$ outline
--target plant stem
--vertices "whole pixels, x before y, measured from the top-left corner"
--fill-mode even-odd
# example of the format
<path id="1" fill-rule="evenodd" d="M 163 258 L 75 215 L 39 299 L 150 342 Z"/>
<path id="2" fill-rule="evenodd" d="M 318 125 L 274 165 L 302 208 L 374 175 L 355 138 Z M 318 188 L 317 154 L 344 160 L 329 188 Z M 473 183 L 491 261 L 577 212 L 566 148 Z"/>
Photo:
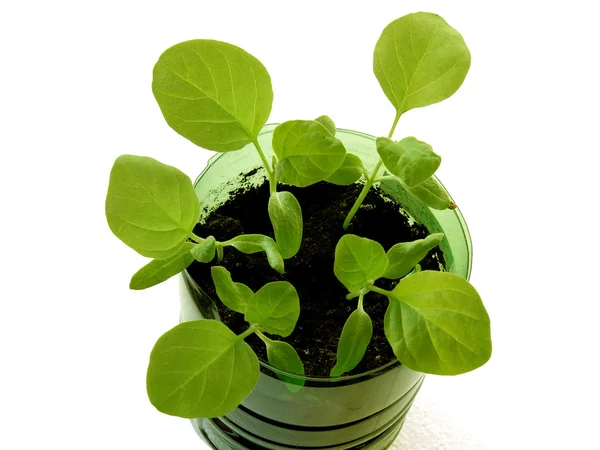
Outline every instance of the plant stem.
<path id="1" fill-rule="evenodd" d="M 370 291 L 374 292 L 387 296 L 393 296 L 392 292 L 380 288 L 376 286 L 372 286 L 368 289 L 370 289 Z"/>
<path id="2" fill-rule="evenodd" d="M 360 290 L 358 291 L 352 292 L 346 295 L 346 299 L 349 300 L 351 300 L 359 296 L 360 294 Z"/>
<path id="3" fill-rule="evenodd" d="M 259 330 L 257 330 L 255 331 L 257 335 L 264 343 L 268 345 L 270 342 L 274 342 L 269 338 L 265 335 Z"/>
<path id="4" fill-rule="evenodd" d="M 398 110 L 393 123 L 393 124 L 390 131 L 388 135 L 388 138 L 391 139 L 393 135 L 397 125 L 400 118 L 401 114 Z"/>
<path id="5" fill-rule="evenodd" d="M 343 229 L 347 230 L 352 220 L 362 204 L 368 192 L 372 186 L 377 180 L 377 175 L 383 163 L 380 157 L 378 162 L 370 176 L 367 179 L 367 181 L 349 213 L 344 221 L 343 225 Z M 387 137 L 391 139 L 398 123 L 401 114 L 397 111 L 392 127 Z"/>
<path id="6" fill-rule="evenodd" d="M 203 243 L 205 239 L 202 238 L 196 235 L 195 233 L 191 232 L 189 236 L 187 237 L 189 237 L 197 243 L 199 244 Z"/>
<path id="7" fill-rule="evenodd" d="M 257 326 L 253 324 L 251 325 L 250 325 L 248 329 L 239 335 L 237 337 L 241 340 L 245 339 L 245 338 L 254 333 L 257 332 Z"/>
<path id="8" fill-rule="evenodd" d="M 352 220 L 362 204 L 368 192 L 372 186 L 375 180 L 375 178 L 382 164 L 381 158 L 376 166 L 371 175 L 367 180 L 362 190 L 349 213 L 348 214 L 343 224 L 343 229 L 347 230 L 351 221 Z"/>
<path id="9" fill-rule="evenodd" d="M 358 309 L 364 311 L 363 307 L 363 303 L 364 297 L 365 294 L 361 292 L 359 296 L 358 305 Z"/>
<path id="10" fill-rule="evenodd" d="M 217 243 L 216 248 L 218 262 L 221 262 L 223 258 L 223 247 L 222 243 Z"/>
<path id="11" fill-rule="evenodd" d="M 276 192 L 276 180 L 274 171 L 270 167 L 265 155 L 257 139 L 256 138 L 253 142 L 267 172 L 269 178 L 269 182 L 270 192 L 272 193 Z"/>
<path id="12" fill-rule="evenodd" d="M 375 183 L 378 182 L 393 180 L 398 180 L 400 179 L 394 176 L 380 176 L 382 177 L 377 177 L 374 181 Z"/>

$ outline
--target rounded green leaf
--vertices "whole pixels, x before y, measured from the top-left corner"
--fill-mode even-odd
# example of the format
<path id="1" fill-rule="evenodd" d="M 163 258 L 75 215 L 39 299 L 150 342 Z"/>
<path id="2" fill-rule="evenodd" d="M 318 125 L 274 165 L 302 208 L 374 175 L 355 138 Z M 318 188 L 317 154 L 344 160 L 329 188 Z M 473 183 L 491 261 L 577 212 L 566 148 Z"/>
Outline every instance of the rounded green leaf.
<path id="1" fill-rule="evenodd" d="M 233 282 L 230 272 L 222 266 L 213 266 L 211 269 L 211 274 L 216 290 L 217 295 L 224 305 L 234 311 L 244 314 L 247 309 L 247 305 L 249 301 L 254 294 L 252 290 L 243 283 Z"/>
<path id="2" fill-rule="evenodd" d="M 459 276 L 445 272 L 421 271 L 403 279 L 391 293 L 389 306 L 384 319 L 384 330 L 396 356 L 402 363 L 413 370 L 440 375 L 456 375 L 476 369 L 489 360 L 492 349 L 489 317 L 477 292 L 471 284 Z"/>
<path id="3" fill-rule="evenodd" d="M 328 178 L 341 166 L 346 154 L 346 150 L 342 142 L 330 134 L 324 125 L 316 121 L 295 120 L 286 122 L 278 126 L 273 132 L 273 149 L 279 160 L 276 166 L 277 177 L 279 181 L 301 187 L 305 187 Z"/>
<path id="4" fill-rule="evenodd" d="M 196 245 L 190 242 L 186 242 L 176 254 L 166 259 L 155 259 L 140 269 L 132 278 L 130 282 L 130 289 L 137 290 L 145 289 L 156 285 L 168 279 L 184 270 L 194 261 L 194 257 L 191 252 Z"/>
<path id="5" fill-rule="evenodd" d="M 267 357 L 270 364 L 279 370 L 304 377 L 304 366 L 299 356 L 293 347 L 285 341 L 277 341 L 269 339 L 263 339 L 266 345 L 267 353 Z M 277 377 L 288 384 L 287 387 L 292 392 L 296 392 L 300 390 L 304 384 L 303 379 L 288 376 L 284 374 L 276 372 Z"/>
<path id="6" fill-rule="evenodd" d="M 396 279 L 401 278 L 408 274 L 427 254 L 432 249 L 439 245 L 444 235 L 443 233 L 436 233 L 428 236 L 424 239 L 401 243 L 395 245 L 388 250 L 387 255 L 389 264 L 383 277 L 391 279 Z"/>
<path id="7" fill-rule="evenodd" d="M 300 313 L 299 297 L 296 290 L 289 282 L 281 281 L 268 283 L 258 290 L 248 302 L 245 318 L 246 321 L 252 324 L 259 324 L 268 333 L 286 337 L 290 335 L 294 329 Z"/>
<path id="8" fill-rule="evenodd" d="M 266 253 L 269 264 L 275 270 L 280 273 L 284 273 L 284 263 L 283 258 L 274 240 L 270 237 L 259 234 L 247 234 L 245 235 L 241 235 L 221 243 L 224 246 L 231 246 L 243 253 L 248 254 L 257 253 L 263 251 Z"/>
<path id="9" fill-rule="evenodd" d="M 330 373 L 330 377 L 338 377 L 347 372 L 351 371 L 359 364 L 363 357 L 371 340 L 373 329 L 372 322 L 369 316 L 362 308 L 357 308 L 348 318 L 343 328 L 337 350 L 337 361 Z"/>
<path id="10" fill-rule="evenodd" d="M 432 151 L 432 147 L 427 143 L 420 141 L 413 137 L 407 137 L 398 142 L 395 142 L 388 138 L 378 137 L 376 141 L 376 148 L 384 164 L 389 171 L 400 178 L 409 187 L 414 187 L 419 185 L 432 176 L 441 164 L 441 157 Z"/>
<path id="11" fill-rule="evenodd" d="M 365 171 L 365 169 L 361 159 L 357 156 L 347 152 L 345 158 L 342 164 L 326 181 L 338 185 L 349 185 L 355 183 L 362 176 Z"/>
<path id="12" fill-rule="evenodd" d="M 264 66 L 254 57 L 240 48 L 227 43 L 213 40 L 192 40 L 177 44 L 164 52 L 154 67 L 152 88 L 155 97 L 167 122 L 175 131 L 196 144 L 207 149 L 222 152 L 240 149 L 256 138 L 269 117 L 272 105 L 273 95 L 270 77 Z"/>
<path id="13" fill-rule="evenodd" d="M 199 262 L 203 263 L 207 263 L 211 262 L 214 258 L 216 247 L 216 241 L 213 236 L 209 236 L 201 243 L 196 245 L 192 248 L 191 253 L 195 259 Z"/>
<path id="14" fill-rule="evenodd" d="M 375 47 L 373 67 L 376 76 L 385 94 L 395 107 L 399 115 L 411 109 L 437 103 L 451 96 L 462 84 L 470 67 L 471 55 L 461 35 L 438 15 L 430 13 L 420 12 L 404 16 L 390 23 L 383 31 Z"/>
<path id="15" fill-rule="evenodd" d="M 339 281 L 351 292 L 361 289 L 369 281 L 375 281 L 383 275 L 388 265 L 388 261 L 385 250 L 378 242 L 351 234 L 347 234 L 342 237 L 338 243 L 335 250 L 334 272 Z"/>
<path id="16" fill-rule="evenodd" d="M 187 418 L 211 418 L 221 416 L 234 410 L 253 389 L 258 379 L 259 371 L 259 363 L 257 357 L 250 347 L 223 324 L 212 320 L 200 320 L 180 324 L 160 337 L 152 350 L 147 375 L 147 393 L 152 404 L 160 411 L 167 414 Z"/>
<path id="17" fill-rule="evenodd" d="M 323 115 L 319 117 L 314 121 L 321 123 L 333 137 L 336 133 L 336 127 L 334 121 L 329 117 L 325 115 Z"/>
<path id="18" fill-rule="evenodd" d="M 105 206 L 107 221 L 112 232 L 127 245 L 144 256 L 161 259 L 167 258 L 177 253 L 198 221 L 200 212 L 200 205 L 191 181 L 187 175 L 175 168 L 148 157 L 129 155 L 121 155 L 115 162 L 111 171 Z"/>
<path id="19" fill-rule="evenodd" d="M 284 191 L 282 192 L 275 192 L 270 195 L 268 206 L 268 212 L 274 231 L 276 244 L 283 258 L 288 259 L 294 256 L 299 250 L 301 245 L 303 229 L 303 223 L 301 207 L 297 199 L 291 192 Z"/>
<path id="20" fill-rule="evenodd" d="M 405 186 L 406 191 L 417 199 L 426 206 L 439 210 L 452 209 L 456 206 L 450 197 L 448 193 L 435 178 L 431 177 L 426 180 L 417 186 L 412 188 Z"/>

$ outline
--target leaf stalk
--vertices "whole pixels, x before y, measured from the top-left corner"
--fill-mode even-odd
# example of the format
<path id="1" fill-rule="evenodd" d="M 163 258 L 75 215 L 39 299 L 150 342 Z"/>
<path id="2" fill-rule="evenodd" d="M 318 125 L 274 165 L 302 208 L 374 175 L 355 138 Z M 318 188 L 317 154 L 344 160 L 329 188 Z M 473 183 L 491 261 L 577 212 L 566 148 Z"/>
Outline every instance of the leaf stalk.
<path id="1" fill-rule="evenodd" d="M 390 297 L 390 296 L 393 297 L 393 293 L 384 289 L 380 288 L 376 286 L 371 286 L 369 289 L 370 291 L 378 293 L 382 295 Z"/>
<path id="2" fill-rule="evenodd" d="M 247 337 L 256 332 L 257 332 L 257 325 L 255 324 L 251 324 L 248 329 L 239 335 L 237 336 L 239 340 L 243 340 Z"/>
<path id="3" fill-rule="evenodd" d="M 263 163 L 263 165 L 268 174 L 270 191 L 272 193 L 276 192 L 276 179 L 274 170 L 270 166 L 262 149 L 257 138 L 253 142 L 253 143 Z"/>
<path id="4" fill-rule="evenodd" d="M 265 335 L 259 330 L 257 329 L 255 332 L 260 339 L 266 344 L 267 344 L 274 341 Z"/>
<path id="5" fill-rule="evenodd" d="M 197 244 L 201 244 L 206 240 L 196 235 L 195 233 L 191 232 L 188 237 L 195 241 Z"/>
<path id="6" fill-rule="evenodd" d="M 343 229 L 347 230 L 351 222 L 355 215 L 358 211 L 370 189 L 377 180 L 378 182 L 377 175 L 383 163 L 382 159 L 379 158 L 378 162 L 370 176 L 368 177 L 366 182 L 358 197 L 343 223 Z M 388 136 L 391 139 L 395 130 L 401 115 L 400 111 L 398 109 L 392 126 Z"/>

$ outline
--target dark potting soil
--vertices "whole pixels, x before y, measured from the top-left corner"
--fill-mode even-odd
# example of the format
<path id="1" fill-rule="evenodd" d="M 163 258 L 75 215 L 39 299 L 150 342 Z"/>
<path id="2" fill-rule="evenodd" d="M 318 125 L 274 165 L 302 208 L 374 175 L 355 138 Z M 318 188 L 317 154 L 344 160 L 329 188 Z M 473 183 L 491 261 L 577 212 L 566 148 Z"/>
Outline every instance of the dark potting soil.
<path id="1" fill-rule="evenodd" d="M 327 377 L 335 364 L 338 340 L 345 322 L 357 304 L 357 299 L 345 300 L 347 291 L 335 276 L 333 271 L 335 246 L 344 233 L 342 222 L 361 191 L 362 185 L 340 186 L 327 183 L 319 183 L 305 188 L 278 186 L 279 190 L 289 190 L 296 196 L 302 208 L 304 225 L 302 245 L 297 255 L 285 261 L 285 274 L 281 275 L 269 266 L 264 253 L 246 255 L 230 247 L 224 248 L 224 258 L 219 264 L 231 272 L 234 281 L 243 283 L 256 291 L 268 282 L 283 280 L 290 282 L 298 291 L 301 308 L 300 316 L 293 334 L 284 339 L 294 347 L 303 361 L 306 376 Z M 269 194 L 268 183 L 259 187 L 235 191 L 228 201 L 210 214 L 204 223 L 197 225 L 194 231 L 199 237 L 212 235 L 220 242 L 242 234 L 260 233 L 273 237 L 272 227 L 267 210 Z M 415 224 L 411 226 L 396 204 L 390 201 L 377 189 L 371 189 L 347 232 L 378 241 L 387 250 L 396 243 L 410 241 L 426 237 L 429 233 L 423 225 Z M 362 373 L 381 366 L 396 358 L 384 334 L 383 321 L 389 299 L 379 294 L 369 292 L 364 301 L 364 308 L 373 321 L 373 337 L 363 360 L 350 374 Z M 238 335 L 248 327 L 241 314 L 229 310 L 218 300 L 210 274 L 210 267 L 217 264 L 216 260 L 211 264 L 193 263 L 187 270 L 204 291 L 215 300 L 222 320 Z M 442 251 L 436 246 L 420 264 L 424 270 L 439 270 L 439 265 L 444 263 Z M 265 346 L 257 336 L 253 335 L 246 339 L 260 358 L 266 360 Z M 391 290 L 398 282 L 381 279 L 375 285 Z"/>

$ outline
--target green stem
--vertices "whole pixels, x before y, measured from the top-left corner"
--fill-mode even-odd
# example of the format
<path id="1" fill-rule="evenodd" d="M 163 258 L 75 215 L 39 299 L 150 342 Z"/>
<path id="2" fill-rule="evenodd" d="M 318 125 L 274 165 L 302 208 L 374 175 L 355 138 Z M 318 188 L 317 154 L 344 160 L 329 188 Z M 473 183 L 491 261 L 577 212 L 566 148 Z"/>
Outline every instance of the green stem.
<path id="1" fill-rule="evenodd" d="M 189 237 L 197 243 L 199 244 L 203 243 L 205 239 L 202 238 L 196 235 L 195 233 L 191 232 L 188 237 Z"/>
<path id="2" fill-rule="evenodd" d="M 368 192 L 372 186 L 377 180 L 377 175 L 383 163 L 380 157 L 378 162 L 370 176 L 367 179 L 367 181 L 349 213 L 344 221 L 343 225 L 343 229 L 347 230 L 352 220 L 362 204 Z M 395 130 L 401 115 L 401 114 L 398 110 L 388 136 L 391 139 Z"/>
<path id="3" fill-rule="evenodd" d="M 359 296 L 358 304 L 358 308 L 356 309 L 361 309 L 359 310 L 364 311 L 363 307 L 363 303 L 364 297 L 365 294 L 361 292 Z"/>
<path id="4" fill-rule="evenodd" d="M 248 329 L 236 337 L 241 340 L 245 339 L 245 338 L 254 333 L 257 332 L 257 326 L 253 324 L 254 325 L 250 325 Z"/>
<path id="5" fill-rule="evenodd" d="M 378 293 L 390 297 L 388 296 L 393 296 L 393 293 L 390 291 L 385 290 L 380 288 L 376 286 L 371 286 L 369 289 L 370 291 Z"/>
<path id="6" fill-rule="evenodd" d="M 395 130 L 399 120 L 401 116 L 401 114 L 398 110 L 392 126 L 392 127 L 388 135 L 388 138 L 391 139 Z"/>
<path id="7" fill-rule="evenodd" d="M 264 343 L 268 345 L 270 343 L 274 341 L 265 335 L 259 330 L 258 329 L 255 331 L 257 335 Z"/>
<path id="8" fill-rule="evenodd" d="M 264 153 L 257 139 L 256 138 L 253 142 L 267 172 L 269 179 L 270 192 L 272 193 L 276 192 L 276 183 L 275 172 L 271 169 Z"/>
<path id="9" fill-rule="evenodd" d="M 224 254 L 223 253 L 223 244 L 221 243 L 217 243 L 216 248 L 218 262 L 221 262 L 223 258 Z"/>
<path id="10" fill-rule="evenodd" d="M 349 300 L 351 300 L 355 298 L 360 296 L 361 292 L 360 290 L 358 291 L 352 292 L 346 295 L 346 299 Z"/>
<path id="11" fill-rule="evenodd" d="M 391 181 L 393 180 L 397 181 L 399 180 L 398 177 L 392 176 L 382 176 L 377 178 L 373 181 L 376 183 L 379 182 L 387 181 Z"/>
<path id="12" fill-rule="evenodd" d="M 352 208 L 348 214 L 343 224 L 343 229 L 347 230 L 352 220 L 362 204 L 374 182 L 375 182 L 376 176 L 383 163 L 380 158 L 371 175 L 367 180 L 360 193 Z"/>

